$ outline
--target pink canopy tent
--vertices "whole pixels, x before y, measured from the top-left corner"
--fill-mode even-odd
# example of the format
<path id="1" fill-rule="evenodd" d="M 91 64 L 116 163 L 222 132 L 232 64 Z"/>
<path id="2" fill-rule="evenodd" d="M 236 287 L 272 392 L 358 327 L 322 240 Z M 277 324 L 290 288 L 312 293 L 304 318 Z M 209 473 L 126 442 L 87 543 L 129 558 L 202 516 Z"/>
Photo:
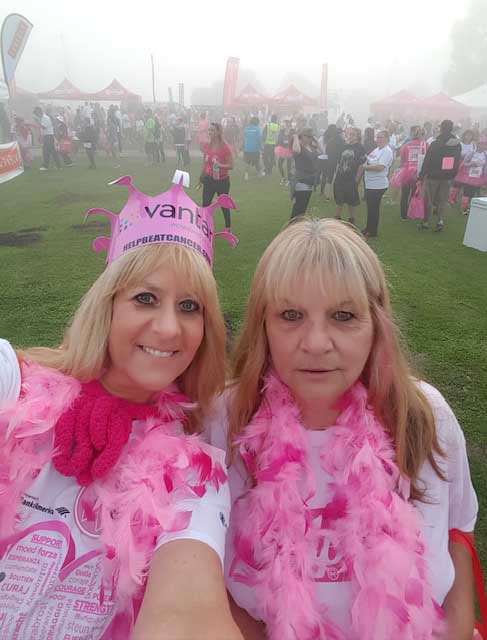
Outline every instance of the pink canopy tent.
<path id="1" fill-rule="evenodd" d="M 440 93 L 425 99 L 420 102 L 420 109 L 427 117 L 437 119 L 443 118 L 456 119 L 461 119 L 467 117 L 470 111 L 470 107 L 457 101 L 443 93 Z"/>
<path id="2" fill-rule="evenodd" d="M 254 106 L 267 104 L 271 101 L 267 96 L 256 90 L 251 84 L 247 84 L 241 92 L 235 99 L 232 106 L 236 107 L 245 106 Z"/>
<path id="3" fill-rule="evenodd" d="M 418 113 L 418 107 L 421 103 L 420 99 L 416 97 L 413 93 L 407 90 L 402 90 L 394 94 L 371 103 L 370 110 L 373 115 L 379 119 L 394 117 L 407 118 Z"/>
<path id="4" fill-rule="evenodd" d="M 141 96 L 128 90 L 115 78 L 109 85 L 102 90 L 98 92 L 90 94 L 90 100 L 101 101 L 118 101 L 116 102 L 138 101 L 142 100 Z"/>
<path id="5" fill-rule="evenodd" d="M 65 77 L 62 82 L 55 88 L 50 91 L 36 94 L 40 100 L 67 100 L 80 101 L 88 98 L 88 94 L 79 89 L 70 81 Z"/>
<path id="6" fill-rule="evenodd" d="M 274 96 L 272 100 L 274 106 L 282 107 L 286 107 L 290 109 L 298 109 L 304 107 L 317 105 L 317 100 L 311 98 L 299 90 L 292 84 L 285 89 Z"/>

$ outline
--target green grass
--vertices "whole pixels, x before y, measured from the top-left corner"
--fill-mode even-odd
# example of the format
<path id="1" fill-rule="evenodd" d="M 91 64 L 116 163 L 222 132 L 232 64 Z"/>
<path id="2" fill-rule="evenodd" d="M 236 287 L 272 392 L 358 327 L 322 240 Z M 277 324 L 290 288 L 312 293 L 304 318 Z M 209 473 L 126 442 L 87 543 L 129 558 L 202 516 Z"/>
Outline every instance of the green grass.
<path id="1" fill-rule="evenodd" d="M 444 233 L 418 232 L 411 221 L 400 222 L 397 207 L 382 206 L 380 238 L 372 242 L 388 272 L 396 313 L 402 330 L 424 376 L 444 393 L 464 428 L 468 443 L 472 473 L 481 506 L 477 537 L 485 565 L 487 558 L 487 339 L 487 254 L 462 246 L 465 218 L 456 211 L 449 211 Z M 86 209 L 97 205 L 118 212 L 128 196 L 126 187 L 108 187 L 107 182 L 127 173 L 131 174 L 138 188 L 154 195 L 168 188 L 175 166 L 174 159 L 159 168 L 145 168 L 141 159 L 122 159 L 122 169 L 113 169 L 106 159 L 98 159 L 98 171 L 87 171 L 86 159 L 80 155 L 77 166 L 70 169 L 40 173 L 35 169 L 0 187 L 0 334 L 18 346 L 59 343 L 65 327 L 80 298 L 103 268 L 104 256 L 90 251 L 91 240 L 105 229 L 81 225 Z M 264 249 L 289 218 L 290 204 L 288 190 L 279 186 L 277 175 L 244 183 L 240 164 L 234 172 L 231 191 L 240 209 L 234 215 L 233 227 L 241 242 L 234 252 L 225 241 L 217 240 L 215 273 L 219 284 L 223 308 L 235 328 L 240 324 L 255 264 Z M 25 246 L 2 246 L 2 234 L 39 227 L 40 240 Z M 308 212 L 322 216 L 333 216 L 333 205 L 313 195 Z M 192 180 L 195 186 L 201 163 L 193 160 Z M 217 226 L 223 228 L 222 213 L 216 212 Z M 197 201 L 202 196 L 192 186 L 190 192 Z M 359 220 L 364 223 L 365 209 L 361 205 Z"/>

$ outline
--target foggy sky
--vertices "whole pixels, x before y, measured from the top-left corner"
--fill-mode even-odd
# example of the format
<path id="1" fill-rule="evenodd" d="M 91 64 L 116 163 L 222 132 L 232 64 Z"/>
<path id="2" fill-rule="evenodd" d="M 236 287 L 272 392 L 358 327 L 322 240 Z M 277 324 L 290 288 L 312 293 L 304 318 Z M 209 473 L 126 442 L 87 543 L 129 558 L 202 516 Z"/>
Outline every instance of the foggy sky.
<path id="1" fill-rule="evenodd" d="M 214 0 L 194 2 L 150 2 L 145 0 L 129 3 L 130 9 L 122 9 L 122 3 L 110 0 L 67 2 L 63 0 L 1 0 L 0 21 L 12 11 L 24 15 L 34 26 L 16 73 L 17 85 L 35 92 L 51 90 L 67 75 L 81 90 L 98 91 L 116 77 L 129 89 L 150 100 L 152 96 L 150 62 L 150 53 L 154 54 L 156 73 L 156 98 L 167 101 L 167 87 L 172 86 L 177 97 L 177 82 L 184 82 L 188 104 L 191 88 L 209 85 L 223 79 L 227 56 L 240 57 L 242 68 L 254 70 L 270 94 L 278 88 L 285 72 L 300 72 L 319 88 L 321 63 L 329 62 L 329 92 L 363 90 L 375 97 L 406 87 L 429 94 L 441 89 L 442 76 L 448 64 L 448 43 L 452 23 L 465 14 L 469 0 L 334 0 L 280 2 L 260 0 Z"/>

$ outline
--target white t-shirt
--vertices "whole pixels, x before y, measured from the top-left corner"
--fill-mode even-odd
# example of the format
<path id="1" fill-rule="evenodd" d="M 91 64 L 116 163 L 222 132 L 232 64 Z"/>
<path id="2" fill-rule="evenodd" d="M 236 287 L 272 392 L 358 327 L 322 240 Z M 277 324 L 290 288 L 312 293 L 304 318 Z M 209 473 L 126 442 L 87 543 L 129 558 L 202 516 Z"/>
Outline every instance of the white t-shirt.
<path id="1" fill-rule="evenodd" d="M 43 136 L 44 135 L 54 135 L 54 131 L 53 124 L 51 119 L 48 115 L 44 113 L 41 118 L 40 123 L 41 128 Z"/>
<path id="2" fill-rule="evenodd" d="M 99 542 L 99 526 L 96 513 L 93 508 L 94 494 L 90 487 L 81 487 L 74 478 L 60 475 L 49 462 L 43 469 L 24 495 L 18 514 L 21 523 L 13 539 L 0 541 L 0 637 L 4 640 L 48 640 L 87 639 L 120 640 L 109 631 L 113 621 L 114 604 L 107 593 L 105 602 L 101 603 L 102 567 L 103 554 Z M 161 534 L 157 540 L 156 549 L 170 541 L 184 539 L 201 541 L 216 551 L 223 564 L 226 532 L 229 520 L 230 498 L 228 482 L 217 492 L 213 485 L 207 487 L 207 493 L 201 498 L 183 498 L 177 502 L 179 510 L 192 512 L 190 525 L 184 531 Z M 7 363 L 0 359 L 0 390 L 10 389 L 16 359 Z M 225 467 L 225 452 L 213 449 L 214 457 Z M 4 406 L 11 394 L 0 395 L 0 406 Z M 133 428 L 135 434 L 140 423 L 135 422 Z M 3 340 L 2 353 L 7 351 Z"/>
<path id="3" fill-rule="evenodd" d="M 424 526 L 423 532 L 427 547 L 427 558 L 432 580 L 433 594 L 438 603 L 442 604 L 454 581 L 454 567 L 448 549 L 448 529 L 456 528 L 468 532 L 474 529 L 478 508 L 478 502 L 471 482 L 464 435 L 451 409 L 438 391 L 428 383 L 420 383 L 433 408 L 438 436 L 447 457 L 437 459 L 449 482 L 444 482 L 437 476 L 429 462 L 424 463 L 419 476 L 426 489 L 427 504 L 414 503 L 423 516 Z M 328 606 L 334 621 L 345 631 L 351 627 L 350 614 L 354 597 L 349 569 L 346 565 L 340 552 L 325 541 L 320 557 L 322 561 L 316 579 L 316 589 L 320 601 Z M 329 430 L 319 431 L 307 431 L 312 466 L 320 480 L 317 484 L 316 494 L 308 503 L 309 509 L 323 509 L 328 503 L 332 495 L 330 484 L 332 480 L 321 467 L 319 455 L 329 436 Z M 225 568 L 226 584 L 235 601 L 257 619 L 261 618 L 261 610 L 251 588 L 229 577 L 229 570 L 234 558 L 233 541 L 233 524 L 231 520 L 226 543 Z M 205 430 L 213 446 L 226 448 L 227 444 L 225 409 L 223 401 Z M 245 491 L 247 475 L 243 462 L 239 458 L 229 466 L 229 479 L 232 503 Z"/>
<path id="4" fill-rule="evenodd" d="M 474 142 L 468 143 L 469 144 L 461 142 L 461 147 L 462 149 L 461 154 L 461 158 L 463 159 L 467 156 L 474 153 L 476 150 L 476 146 Z"/>
<path id="5" fill-rule="evenodd" d="M 469 159 L 468 162 L 469 163 L 468 172 L 469 176 L 473 178 L 479 178 L 482 176 L 487 160 L 487 153 L 483 152 L 475 151 Z"/>
<path id="6" fill-rule="evenodd" d="M 394 159 L 393 153 L 390 147 L 387 145 L 381 149 L 377 146 L 367 157 L 367 164 L 376 165 L 383 165 L 383 169 L 379 171 L 364 171 L 366 189 L 387 189 L 389 185 L 388 178 L 388 173 Z"/>

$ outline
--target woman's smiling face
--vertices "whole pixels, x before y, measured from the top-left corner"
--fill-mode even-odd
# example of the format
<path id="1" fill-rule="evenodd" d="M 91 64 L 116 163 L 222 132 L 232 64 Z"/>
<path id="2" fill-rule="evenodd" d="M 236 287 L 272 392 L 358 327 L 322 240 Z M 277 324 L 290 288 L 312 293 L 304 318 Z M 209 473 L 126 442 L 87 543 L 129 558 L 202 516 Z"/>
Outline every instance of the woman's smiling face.
<path id="1" fill-rule="evenodd" d="M 112 319 L 108 342 L 109 362 L 107 369 L 101 380 L 108 390 L 115 394 L 135 402 L 148 402 L 152 397 L 175 381 L 191 364 L 202 342 L 204 334 L 204 311 L 201 301 L 189 290 L 181 277 L 172 266 L 165 264 L 155 269 L 138 285 L 131 286 L 118 292 L 114 298 Z"/>

